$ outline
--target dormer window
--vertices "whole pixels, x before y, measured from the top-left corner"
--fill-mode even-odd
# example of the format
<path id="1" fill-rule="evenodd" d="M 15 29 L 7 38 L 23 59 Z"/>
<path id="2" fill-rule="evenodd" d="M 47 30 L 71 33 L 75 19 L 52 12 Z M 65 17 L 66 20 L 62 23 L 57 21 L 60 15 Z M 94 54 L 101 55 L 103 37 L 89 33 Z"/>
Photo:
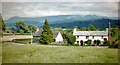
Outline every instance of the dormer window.
<path id="1" fill-rule="evenodd" d="M 103 40 L 103 36 L 101 36 L 102 38 Z"/>
<path id="2" fill-rule="evenodd" d="M 94 39 L 94 36 L 92 36 L 92 39 Z"/>
<path id="3" fill-rule="evenodd" d="M 86 39 L 90 38 L 88 37 L 90 36 L 86 36 Z"/>
<path id="4" fill-rule="evenodd" d="M 79 36 L 76 37 L 79 38 Z"/>

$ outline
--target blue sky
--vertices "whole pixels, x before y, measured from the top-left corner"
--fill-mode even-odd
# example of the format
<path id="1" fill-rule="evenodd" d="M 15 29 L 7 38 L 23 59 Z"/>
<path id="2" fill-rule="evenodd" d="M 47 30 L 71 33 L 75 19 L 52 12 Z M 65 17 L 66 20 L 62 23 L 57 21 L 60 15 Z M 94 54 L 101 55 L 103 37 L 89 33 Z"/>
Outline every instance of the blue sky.
<path id="1" fill-rule="evenodd" d="M 23 17 L 38 17 L 47 16 L 62 15 L 97 15 L 104 16 L 113 17 L 117 17 L 118 15 L 118 3 L 116 2 L 3 2 L 2 5 L 2 15 L 5 20 L 10 19 L 8 18 L 16 16 Z"/>

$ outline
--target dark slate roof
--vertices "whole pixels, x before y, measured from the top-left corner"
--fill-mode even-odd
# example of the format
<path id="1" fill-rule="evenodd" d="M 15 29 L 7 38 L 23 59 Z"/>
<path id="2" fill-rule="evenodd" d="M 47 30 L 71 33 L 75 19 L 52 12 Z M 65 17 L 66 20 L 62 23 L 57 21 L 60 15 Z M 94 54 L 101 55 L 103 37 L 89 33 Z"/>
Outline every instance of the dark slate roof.
<path id="1" fill-rule="evenodd" d="M 41 36 L 39 35 L 43 32 L 41 31 L 36 31 L 34 35 L 32 36 Z"/>
<path id="2" fill-rule="evenodd" d="M 39 35 L 43 32 L 41 31 L 36 31 L 34 35 L 33 34 L 34 38 L 36 36 L 41 36 Z M 53 32 L 53 37 L 56 38 L 59 32 Z"/>
<path id="3" fill-rule="evenodd" d="M 53 32 L 53 37 L 56 38 L 59 32 Z"/>
<path id="4" fill-rule="evenodd" d="M 108 32 L 106 31 L 77 31 L 72 34 L 74 35 L 108 35 Z"/>

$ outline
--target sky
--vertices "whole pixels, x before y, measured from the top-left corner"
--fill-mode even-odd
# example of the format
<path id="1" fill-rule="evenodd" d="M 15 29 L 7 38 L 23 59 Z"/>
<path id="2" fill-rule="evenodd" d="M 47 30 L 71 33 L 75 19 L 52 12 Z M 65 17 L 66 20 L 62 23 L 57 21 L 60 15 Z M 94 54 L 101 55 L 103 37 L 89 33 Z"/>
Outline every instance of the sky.
<path id="1" fill-rule="evenodd" d="M 118 17 L 118 2 L 15 2 L 17 1 L 13 2 L 6 2 L 8 0 L 4 0 L 5 2 L 2 2 L 2 16 L 4 20 L 6 20 L 10 18 L 15 16 L 24 17 L 37 17 L 48 16 L 63 15 L 97 15 L 101 16 L 114 17 Z"/>

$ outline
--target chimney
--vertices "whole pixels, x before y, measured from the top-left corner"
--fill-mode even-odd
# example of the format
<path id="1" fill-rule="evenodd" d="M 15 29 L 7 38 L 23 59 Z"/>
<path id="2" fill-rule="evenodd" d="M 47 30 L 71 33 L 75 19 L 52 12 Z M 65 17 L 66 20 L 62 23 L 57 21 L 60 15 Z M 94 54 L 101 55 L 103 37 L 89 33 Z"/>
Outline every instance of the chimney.
<path id="1" fill-rule="evenodd" d="M 77 30 L 77 26 L 74 26 L 74 28 L 73 32 L 76 32 Z"/>
<path id="2" fill-rule="evenodd" d="M 108 32 L 108 28 L 106 28 L 106 32 Z"/>
<path id="3" fill-rule="evenodd" d="M 39 31 L 39 28 L 37 28 L 36 31 Z"/>

